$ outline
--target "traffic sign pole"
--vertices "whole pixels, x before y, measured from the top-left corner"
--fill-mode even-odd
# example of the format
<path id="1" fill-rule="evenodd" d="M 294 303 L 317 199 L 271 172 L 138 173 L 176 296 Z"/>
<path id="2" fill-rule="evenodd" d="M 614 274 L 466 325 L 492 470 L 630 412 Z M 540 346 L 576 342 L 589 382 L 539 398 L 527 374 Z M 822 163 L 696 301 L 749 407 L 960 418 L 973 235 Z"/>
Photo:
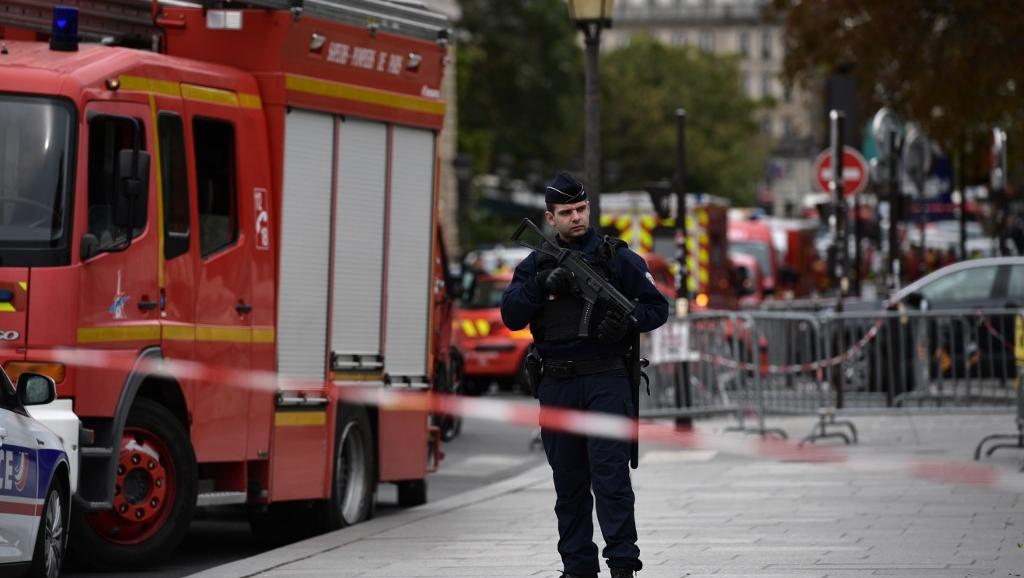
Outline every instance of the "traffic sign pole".
<path id="1" fill-rule="evenodd" d="M 833 109 L 830 113 L 830 144 L 832 167 L 833 167 L 831 183 L 833 202 L 833 217 L 832 221 L 833 243 L 839 245 L 834 247 L 833 253 L 835 257 L 835 275 L 839 283 L 839 289 L 835 311 L 838 315 L 843 312 L 843 301 L 849 286 L 846 270 L 847 265 L 846 218 L 843 163 L 844 152 L 843 147 L 843 113 Z M 842 378 L 844 366 L 832 367 L 832 384 L 836 398 L 836 408 L 840 410 L 843 406 L 843 395 Z M 841 318 L 836 325 L 835 337 L 837 346 L 836 351 L 846 351 L 843 324 Z"/>
<path id="2" fill-rule="evenodd" d="M 903 201 L 903 195 L 899 188 L 898 175 L 898 168 L 899 156 L 896 151 L 898 146 L 898 136 L 896 129 L 890 129 L 887 136 L 889 144 L 890 157 L 889 162 L 888 180 L 890 211 L 888 270 L 890 274 L 890 289 L 893 294 L 901 287 L 901 264 L 898 256 L 900 256 L 899 225 L 902 219 Z"/>

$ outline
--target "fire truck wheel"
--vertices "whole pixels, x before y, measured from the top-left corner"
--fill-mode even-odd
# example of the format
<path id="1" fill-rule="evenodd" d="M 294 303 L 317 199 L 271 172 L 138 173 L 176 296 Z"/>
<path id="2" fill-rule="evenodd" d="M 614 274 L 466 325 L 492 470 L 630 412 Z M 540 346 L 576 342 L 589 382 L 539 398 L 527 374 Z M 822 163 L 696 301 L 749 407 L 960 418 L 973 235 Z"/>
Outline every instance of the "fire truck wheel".
<path id="1" fill-rule="evenodd" d="M 427 483 L 425 479 L 419 480 L 410 480 L 397 482 L 398 505 L 401 507 L 411 507 L 421 505 L 427 503 Z"/>
<path id="2" fill-rule="evenodd" d="M 374 438 L 368 415 L 364 407 L 341 404 L 338 409 L 338 426 L 336 430 L 335 446 L 334 450 L 332 491 L 327 510 L 327 527 L 332 530 L 352 525 L 369 518 L 374 500 L 377 480 L 374 452 Z"/>
<path id="3" fill-rule="evenodd" d="M 98 568 L 133 569 L 150 566 L 172 552 L 183 538 L 191 520 L 197 497 L 197 468 L 194 452 L 184 426 L 163 405 L 145 398 L 138 398 L 129 413 L 121 441 L 113 501 L 114 508 L 110 511 L 85 513 L 80 509 L 72 509 L 73 529 L 70 533 L 76 558 Z"/>

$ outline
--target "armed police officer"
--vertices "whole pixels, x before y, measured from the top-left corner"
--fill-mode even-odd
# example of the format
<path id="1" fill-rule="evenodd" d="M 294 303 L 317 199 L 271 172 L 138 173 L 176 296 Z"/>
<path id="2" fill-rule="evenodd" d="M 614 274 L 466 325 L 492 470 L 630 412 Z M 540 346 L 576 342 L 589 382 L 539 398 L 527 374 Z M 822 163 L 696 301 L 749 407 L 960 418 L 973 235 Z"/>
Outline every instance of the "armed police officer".
<path id="1" fill-rule="evenodd" d="M 601 302 L 594 309 L 586 337 L 581 337 L 581 323 L 585 302 L 579 297 L 575 276 L 550 256 L 535 250 L 519 264 L 502 298 L 501 310 L 504 323 L 514 331 L 529 325 L 542 363 L 542 374 L 537 393 L 541 406 L 586 410 L 633 417 L 635 411 L 626 359 L 638 332 L 649 332 L 666 322 L 669 304 L 656 288 L 644 260 L 626 247 L 622 241 L 602 236 L 589 226 L 589 204 L 583 184 L 565 172 L 558 174 L 546 188 L 546 220 L 557 232 L 556 242 L 563 248 L 582 252 L 587 263 L 637 306 L 630 317 Z M 641 568 L 634 512 L 634 498 L 629 471 L 631 446 L 629 442 L 559 433 L 543 429 L 541 435 L 548 461 L 553 471 L 559 535 L 558 550 L 564 565 L 563 578 L 593 578 L 599 573 L 598 549 L 593 540 L 592 491 L 597 503 L 597 516 L 606 545 L 603 554 L 613 578 L 630 578 Z"/>

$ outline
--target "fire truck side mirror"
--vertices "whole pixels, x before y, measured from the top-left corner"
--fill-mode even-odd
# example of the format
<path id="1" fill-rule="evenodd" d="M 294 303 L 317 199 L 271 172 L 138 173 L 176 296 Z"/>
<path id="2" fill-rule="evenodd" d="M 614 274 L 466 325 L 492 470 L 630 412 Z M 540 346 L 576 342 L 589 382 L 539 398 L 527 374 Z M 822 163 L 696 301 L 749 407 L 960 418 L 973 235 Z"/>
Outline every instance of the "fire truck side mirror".
<path id="1" fill-rule="evenodd" d="M 117 202 L 120 206 L 116 213 L 118 217 L 118 225 L 125 231 L 129 231 L 127 242 L 146 227 L 146 204 L 145 200 L 148 189 L 150 156 L 146 151 L 135 149 L 123 149 L 118 151 L 118 157 Z"/>
<path id="2" fill-rule="evenodd" d="M 144 194 L 148 188 L 149 164 L 150 158 L 148 152 L 131 149 L 123 149 L 118 152 L 118 173 L 119 177 L 118 184 L 118 197 L 126 199 L 135 200 Z"/>

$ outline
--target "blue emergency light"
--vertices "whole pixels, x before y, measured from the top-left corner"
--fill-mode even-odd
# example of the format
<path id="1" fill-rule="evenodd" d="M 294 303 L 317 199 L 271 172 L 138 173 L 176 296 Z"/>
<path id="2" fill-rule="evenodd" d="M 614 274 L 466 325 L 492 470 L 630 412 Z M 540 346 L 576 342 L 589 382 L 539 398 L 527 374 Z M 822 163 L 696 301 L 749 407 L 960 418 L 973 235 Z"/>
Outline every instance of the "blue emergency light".
<path id="1" fill-rule="evenodd" d="M 51 30 L 50 49 L 57 51 L 78 51 L 78 22 L 79 12 L 77 7 L 61 6 L 54 7 L 53 20 Z"/>

